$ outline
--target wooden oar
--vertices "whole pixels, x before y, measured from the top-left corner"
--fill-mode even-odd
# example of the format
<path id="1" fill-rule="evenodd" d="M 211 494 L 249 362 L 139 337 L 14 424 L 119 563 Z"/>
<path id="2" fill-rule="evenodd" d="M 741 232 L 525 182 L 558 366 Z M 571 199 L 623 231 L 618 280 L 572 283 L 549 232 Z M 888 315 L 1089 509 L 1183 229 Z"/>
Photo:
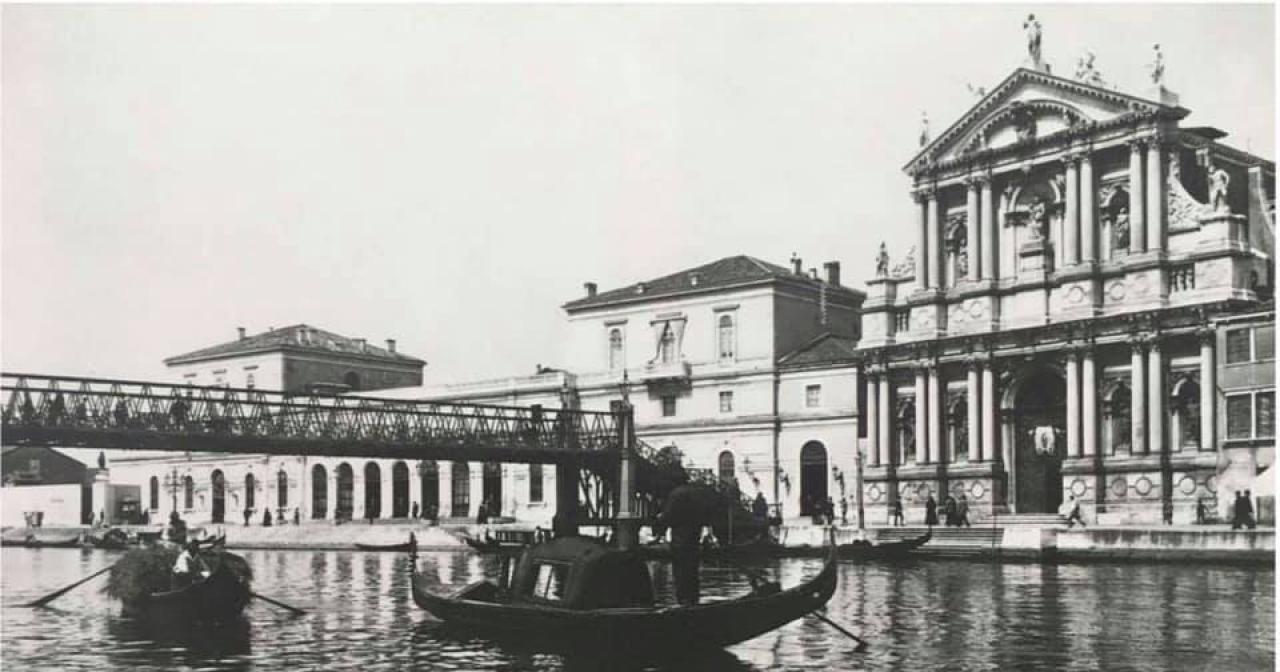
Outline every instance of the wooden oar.
<path id="1" fill-rule="evenodd" d="M 250 594 L 253 597 L 288 610 L 296 615 L 303 615 L 307 613 L 303 610 L 251 591 Z"/>
<path id="2" fill-rule="evenodd" d="M 854 651 L 860 653 L 865 651 L 867 647 L 867 642 L 836 623 L 826 616 L 824 612 L 815 610 L 809 614 L 814 616 L 843 634 L 854 640 L 857 644 Z"/>
<path id="3" fill-rule="evenodd" d="M 92 574 L 65 587 L 36 600 L 21 606 L 34 608 L 43 606 L 66 593 L 98 576 L 107 572 L 114 567 L 114 562 L 113 564 Z"/>

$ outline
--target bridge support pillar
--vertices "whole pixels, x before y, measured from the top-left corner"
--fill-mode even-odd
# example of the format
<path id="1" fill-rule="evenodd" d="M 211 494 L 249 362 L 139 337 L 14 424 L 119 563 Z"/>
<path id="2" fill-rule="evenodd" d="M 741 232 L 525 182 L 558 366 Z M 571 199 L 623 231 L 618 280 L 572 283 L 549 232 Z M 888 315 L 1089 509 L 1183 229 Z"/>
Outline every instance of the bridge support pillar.
<path id="1" fill-rule="evenodd" d="M 573 536 L 578 534 L 579 506 L 579 465 L 573 462 L 556 464 L 556 513 L 553 519 L 553 529 L 555 536 Z"/>
<path id="2" fill-rule="evenodd" d="M 636 475 L 635 452 L 635 437 L 633 429 L 633 413 L 631 405 L 625 402 L 618 417 L 618 424 L 620 444 L 620 457 L 618 489 L 619 500 L 615 535 L 618 547 L 622 550 L 630 550 L 636 548 L 639 543 L 640 518 L 635 510 Z"/>

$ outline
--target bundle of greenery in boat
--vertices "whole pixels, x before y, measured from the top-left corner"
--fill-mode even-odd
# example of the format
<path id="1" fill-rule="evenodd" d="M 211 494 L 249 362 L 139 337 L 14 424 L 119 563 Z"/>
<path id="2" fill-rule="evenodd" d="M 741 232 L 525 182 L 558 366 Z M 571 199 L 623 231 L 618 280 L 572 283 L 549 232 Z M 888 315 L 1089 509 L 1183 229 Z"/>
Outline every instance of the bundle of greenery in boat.
<path id="1" fill-rule="evenodd" d="M 173 568 L 180 552 L 180 548 L 158 545 L 130 550 L 117 561 L 111 571 L 103 592 L 110 597 L 121 600 L 127 607 L 143 603 L 153 594 L 172 590 Z M 201 551 L 198 555 L 199 565 L 212 574 L 220 568 L 235 577 L 247 590 L 252 580 L 252 570 L 243 557 L 220 550 Z"/>

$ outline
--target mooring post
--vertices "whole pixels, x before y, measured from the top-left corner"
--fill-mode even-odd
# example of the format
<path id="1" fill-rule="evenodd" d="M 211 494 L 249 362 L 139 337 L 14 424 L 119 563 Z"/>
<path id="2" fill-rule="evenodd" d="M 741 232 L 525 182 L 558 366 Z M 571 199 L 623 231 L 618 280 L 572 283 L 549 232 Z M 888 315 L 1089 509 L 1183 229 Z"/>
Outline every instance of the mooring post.
<path id="1" fill-rule="evenodd" d="M 625 400 L 620 406 L 617 418 L 620 451 L 618 491 L 619 503 L 616 521 L 616 536 L 618 547 L 624 551 L 638 547 L 640 519 L 634 510 L 636 467 L 634 463 L 636 443 L 633 418 L 633 406 Z"/>

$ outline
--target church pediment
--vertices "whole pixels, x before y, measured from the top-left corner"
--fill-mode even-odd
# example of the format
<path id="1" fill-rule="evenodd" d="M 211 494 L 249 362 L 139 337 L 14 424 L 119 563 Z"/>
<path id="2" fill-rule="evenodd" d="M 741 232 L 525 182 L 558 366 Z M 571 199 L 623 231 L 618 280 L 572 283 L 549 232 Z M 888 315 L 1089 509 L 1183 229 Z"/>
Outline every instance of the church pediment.
<path id="1" fill-rule="evenodd" d="M 983 150 L 997 150 L 1045 138 L 1073 128 L 1103 125 L 1137 115 L 1172 113 L 1180 118 L 1187 111 L 1142 98 L 1020 67 L 947 129 L 928 142 L 905 168 L 910 173 L 916 173 L 930 165 L 947 164 Z"/>

